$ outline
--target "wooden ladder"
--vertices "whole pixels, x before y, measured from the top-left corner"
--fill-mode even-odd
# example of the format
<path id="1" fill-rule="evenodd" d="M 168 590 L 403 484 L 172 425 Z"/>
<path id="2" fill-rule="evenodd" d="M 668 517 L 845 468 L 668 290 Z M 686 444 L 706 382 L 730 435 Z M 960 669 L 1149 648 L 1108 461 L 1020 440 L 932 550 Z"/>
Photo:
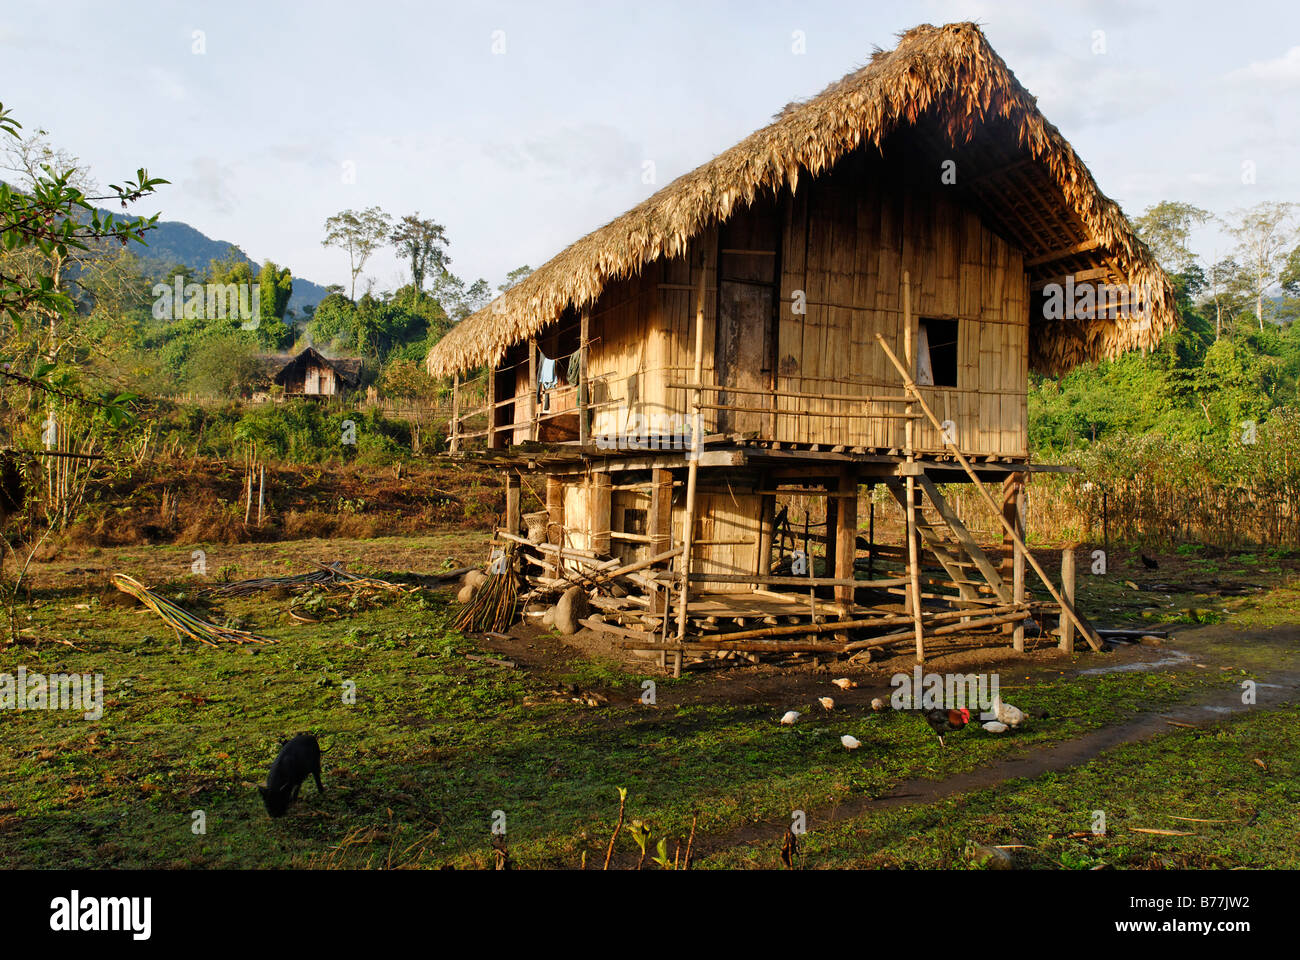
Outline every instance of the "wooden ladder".
<path id="1" fill-rule="evenodd" d="M 987 585 L 1000 603 L 1012 603 L 1012 592 L 996 568 L 929 477 L 921 476 L 915 479 L 938 514 L 933 520 L 924 515 L 924 498 L 917 497 L 915 503 L 915 523 L 923 545 L 934 557 L 960 591 L 960 601 L 975 602 L 980 587 Z M 888 484 L 891 493 L 906 513 L 906 499 L 901 481 L 894 480 Z"/>

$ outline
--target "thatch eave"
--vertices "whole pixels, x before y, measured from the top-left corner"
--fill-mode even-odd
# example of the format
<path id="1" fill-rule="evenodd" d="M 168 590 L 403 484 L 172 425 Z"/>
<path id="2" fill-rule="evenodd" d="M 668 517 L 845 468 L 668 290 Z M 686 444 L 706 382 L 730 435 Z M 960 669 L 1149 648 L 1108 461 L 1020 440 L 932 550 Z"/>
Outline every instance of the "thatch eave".
<path id="1" fill-rule="evenodd" d="M 1031 324 L 1030 366 L 1041 373 L 1060 374 L 1076 365 L 1118 355 L 1134 348 L 1151 349 L 1176 322 L 1172 289 L 1147 247 L 1137 238 L 1118 206 L 1101 192 L 1087 168 L 971 22 L 938 26 L 922 25 L 903 34 L 895 50 L 875 52 L 869 63 L 803 103 L 791 104 L 774 121 L 696 169 L 681 176 L 626 213 L 572 244 L 512 289 L 458 325 L 431 349 L 426 364 L 431 375 L 441 376 L 500 361 L 508 347 L 543 332 L 567 310 L 579 311 L 593 304 L 609 283 L 634 275 L 654 259 L 682 256 L 690 239 L 765 191 L 795 190 L 801 177 L 815 177 L 866 142 L 879 149 L 893 131 L 915 124 L 933 111 L 941 120 L 948 145 L 969 145 L 986 126 L 1011 124 L 1019 147 L 1053 192 L 1057 218 L 1087 250 L 1059 259 L 1066 269 L 1107 269 L 1110 281 L 1141 285 L 1147 309 L 1144 317 Z M 1050 243 L 1023 239 L 1027 260 L 1050 251 Z"/>

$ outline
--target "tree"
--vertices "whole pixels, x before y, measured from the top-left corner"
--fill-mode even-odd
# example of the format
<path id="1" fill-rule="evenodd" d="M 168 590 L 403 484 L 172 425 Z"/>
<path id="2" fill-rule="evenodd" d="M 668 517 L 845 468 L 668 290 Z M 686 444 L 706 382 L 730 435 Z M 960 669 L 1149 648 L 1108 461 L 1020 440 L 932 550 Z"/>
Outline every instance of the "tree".
<path id="1" fill-rule="evenodd" d="M 1225 328 L 1225 321 L 1231 321 L 1242 308 L 1243 304 L 1244 273 L 1239 263 L 1232 256 L 1213 261 L 1206 272 L 1207 301 L 1213 304 L 1215 316 L 1215 341 L 1221 339 Z"/>
<path id="2" fill-rule="evenodd" d="M 481 278 L 467 287 L 464 281 L 446 269 L 441 269 L 435 277 L 432 285 L 431 294 L 440 305 L 448 318 L 453 322 L 459 322 L 485 305 L 491 298 L 491 288 L 487 281 Z"/>
<path id="3" fill-rule="evenodd" d="M 253 266 L 238 248 L 231 246 L 223 259 L 212 259 L 209 264 L 207 281 L 216 284 L 253 284 L 258 281 L 253 276 Z"/>
<path id="4" fill-rule="evenodd" d="M 1133 224 L 1140 238 L 1150 247 L 1158 262 L 1170 273 L 1183 273 L 1195 265 L 1197 258 L 1188 245 L 1192 229 L 1213 219 L 1209 212 L 1191 204 L 1174 201 L 1162 201 L 1147 209 Z"/>
<path id="5" fill-rule="evenodd" d="M 258 375 L 258 362 L 247 332 L 236 330 L 230 330 L 211 335 L 198 344 L 187 370 L 191 383 L 202 392 L 232 399 L 249 393 Z"/>
<path id="6" fill-rule="evenodd" d="M 423 294 L 425 278 L 431 270 L 444 270 L 450 261 L 445 252 L 447 241 L 444 227 L 431 220 L 421 220 L 418 212 L 402 217 L 389 237 L 389 241 L 410 264 L 412 282 L 417 294 Z"/>
<path id="7" fill-rule="evenodd" d="M 285 345 L 291 334 L 284 320 L 286 309 L 292 293 L 292 275 L 288 267 L 280 268 L 273 262 L 268 260 L 262 266 L 259 277 L 259 321 L 257 329 L 258 342 L 270 349 L 277 349 Z"/>
<path id="8" fill-rule="evenodd" d="M 1290 253 L 1287 258 L 1280 277 L 1280 281 L 1284 290 L 1292 297 L 1300 297 L 1300 246 L 1296 246 Z"/>
<path id="9" fill-rule="evenodd" d="M 507 273 L 504 282 L 498 286 L 498 290 L 503 293 L 509 290 L 530 275 L 534 271 L 529 265 L 524 265 L 514 269 Z"/>
<path id="10" fill-rule="evenodd" d="M 1249 283 L 1249 292 L 1255 304 L 1255 312 L 1260 331 L 1264 329 L 1263 316 L 1263 303 L 1266 292 L 1277 283 L 1285 264 L 1286 253 L 1296 238 L 1295 217 L 1297 204 L 1288 202 L 1269 202 L 1265 201 L 1247 210 L 1235 211 L 1229 231 L 1237 241 L 1237 253 Z"/>
<path id="11" fill-rule="evenodd" d="M 380 247 L 391 232 L 391 218 L 375 205 L 359 212 L 347 209 L 327 219 L 325 223 L 325 238 L 321 245 L 346 250 L 349 256 L 351 282 L 349 298 L 355 300 L 355 289 L 357 279 L 371 255 Z"/>
<path id="12" fill-rule="evenodd" d="M 50 332 L 45 361 L 55 363 L 59 350 L 57 318 L 71 311 L 74 303 L 63 288 L 64 270 L 70 260 L 116 244 L 124 246 L 132 240 L 143 242 L 145 232 L 155 227 L 158 217 L 123 219 L 95 208 L 94 202 L 115 201 L 125 208 L 169 181 L 149 177 L 144 169 L 137 170 L 137 180 L 109 186 L 109 193 L 97 194 L 86 168 L 71 156 L 48 145 L 41 130 L 24 140 L 20 125 L 0 103 L 0 139 L 10 138 L 4 166 L 17 177 L 0 177 L 0 248 L 5 252 L 0 264 L 0 310 L 21 330 L 27 311 L 35 311 L 48 320 Z M 7 180 L 17 179 L 17 190 Z"/>

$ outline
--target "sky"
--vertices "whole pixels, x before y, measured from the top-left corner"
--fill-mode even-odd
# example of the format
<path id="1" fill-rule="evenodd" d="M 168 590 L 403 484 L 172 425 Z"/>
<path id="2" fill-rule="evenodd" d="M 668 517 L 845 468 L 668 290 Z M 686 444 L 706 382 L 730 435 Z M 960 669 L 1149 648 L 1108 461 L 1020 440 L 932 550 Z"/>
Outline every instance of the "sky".
<path id="1" fill-rule="evenodd" d="M 100 183 L 120 182 L 141 167 L 172 182 L 134 211 L 180 221 L 321 284 L 348 282 L 347 254 L 321 245 L 324 220 L 340 210 L 378 206 L 396 217 L 415 211 L 446 226 L 454 273 L 496 283 L 521 263 L 534 266 L 765 124 L 788 102 L 815 94 L 915 24 L 973 20 L 1085 161 L 1103 189 L 1133 217 L 1160 199 L 1184 200 L 1222 214 L 1267 200 L 1300 200 L 1300 3 L 939 0 L 913 3 L 801 2 L 423 2 L 58 2 L 0 0 L 0 100 L 28 130 L 42 127 L 54 144 L 80 157 Z M 392 290 L 409 279 L 397 257 L 385 250 L 364 271 L 378 290 Z M 1209 230 L 1197 238 L 1206 256 L 1226 242 Z"/>

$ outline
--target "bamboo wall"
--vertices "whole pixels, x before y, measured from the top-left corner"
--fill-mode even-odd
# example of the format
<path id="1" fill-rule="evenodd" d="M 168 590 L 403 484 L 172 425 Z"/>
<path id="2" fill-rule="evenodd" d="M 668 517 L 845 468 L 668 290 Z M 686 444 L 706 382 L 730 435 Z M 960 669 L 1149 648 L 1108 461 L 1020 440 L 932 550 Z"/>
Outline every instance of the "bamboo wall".
<path id="1" fill-rule="evenodd" d="M 767 330 L 754 329 L 755 345 L 748 355 L 764 357 L 758 378 L 748 368 L 742 373 L 779 393 L 813 394 L 814 399 L 727 394 L 726 403 L 775 409 L 775 413 L 728 413 L 727 432 L 751 432 L 783 442 L 898 448 L 904 446 L 904 420 L 874 417 L 880 412 L 902 412 L 902 405 L 826 399 L 825 395 L 902 395 L 901 380 L 875 339 L 882 333 L 900 359 L 904 356 L 902 274 L 911 273 L 913 339 L 919 318 L 958 321 L 958 385 L 923 389 L 938 418 L 954 422 L 958 447 L 970 454 L 1027 455 L 1028 286 L 1020 251 L 986 228 L 976 214 L 958 205 L 934 176 L 920 181 L 903 150 L 891 161 L 861 152 L 841 162 L 832 173 L 801 185 L 797 193 L 757 199 L 753 208 L 693 239 L 685 256 L 648 266 L 640 275 L 612 283 L 591 312 L 588 369 L 593 382 L 592 436 L 623 436 L 650 422 L 659 433 L 688 422 L 690 392 L 668 386 L 693 379 L 696 285 L 703 269 L 705 289 L 703 382 L 713 384 L 719 266 L 725 276 L 750 275 L 764 254 L 774 258 L 780 282 Z M 765 253 L 728 254 L 729 244 L 744 242 L 746 251 L 760 250 L 762 238 L 736 225 L 744 219 L 774 223 Z M 916 420 L 914 448 L 936 453 L 945 447 L 927 420 Z M 717 410 L 703 414 L 705 433 L 719 429 Z M 745 285 L 723 285 L 733 298 Z M 827 413 L 853 413 L 852 418 L 831 418 Z M 526 377 L 517 392 L 527 393 Z"/>
<path id="2" fill-rule="evenodd" d="M 761 497 L 747 491 L 702 489 L 698 492 L 691 568 L 694 573 L 751 574 L 759 570 Z M 590 481 L 566 483 L 564 494 L 565 547 L 590 551 L 593 533 L 605 523 L 613 533 L 631 533 L 633 526 L 631 511 L 650 512 L 650 498 L 647 490 L 613 490 L 610 500 L 610 517 L 603 518 L 592 515 Z M 615 537 L 611 538 L 611 555 L 630 563 L 650 557 L 648 543 Z M 680 489 L 673 498 L 671 535 L 673 544 L 683 543 L 685 520 L 685 498 Z M 710 585 L 711 592 L 743 592 L 751 588 L 743 583 Z"/>

